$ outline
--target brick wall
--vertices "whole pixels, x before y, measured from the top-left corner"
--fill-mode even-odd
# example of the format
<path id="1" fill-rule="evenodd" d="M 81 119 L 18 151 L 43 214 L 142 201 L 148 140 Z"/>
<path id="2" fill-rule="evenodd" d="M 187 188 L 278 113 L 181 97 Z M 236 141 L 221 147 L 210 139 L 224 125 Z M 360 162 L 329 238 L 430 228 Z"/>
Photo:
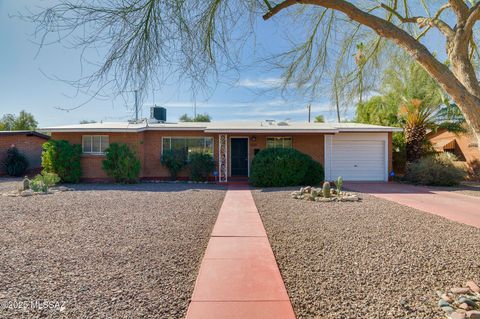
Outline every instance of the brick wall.
<path id="1" fill-rule="evenodd" d="M 202 137 L 206 136 L 214 138 L 214 158 L 218 164 L 218 134 L 210 134 L 199 131 L 148 131 L 139 133 L 85 133 L 88 135 L 109 135 L 109 139 L 110 143 L 119 142 L 126 143 L 132 147 L 137 153 L 140 159 L 142 165 L 141 178 L 169 178 L 169 172 L 160 162 L 162 147 L 162 137 L 170 137 L 189 136 Z M 324 165 L 324 134 L 235 134 L 228 137 L 248 137 L 249 141 L 249 164 L 253 160 L 255 149 L 263 150 L 266 146 L 266 138 L 283 136 L 288 137 L 292 137 L 293 147 L 298 150 L 309 155 L 315 160 Z M 81 161 L 83 173 L 83 177 L 87 179 L 104 179 L 106 176 L 101 167 L 104 156 L 90 155 L 82 155 Z M 52 133 L 52 139 L 63 139 L 75 144 L 81 144 L 82 137 L 82 133 Z M 388 132 L 388 150 L 389 172 L 392 168 L 392 147 L 391 142 L 392 134 Z M 178 176 L 186 177 L 188 172 L 184 171 Z M 230 143 L 227 150 L 230 155 Z M 253 136 L 255 136 L 255 141 L 253 141 Z M 228 163 L 229 168 L 232 166 Z"/>
<path id="2" fill-rule="evenodd" d="M 98 132 L 80 133 L 52 133 L 52 138 L 58 140 L 66 140 L 73 144 L 82 144 L 82 135 L 109 135 L 109 143 L 125 143 L 135 150 L 141 162 L 141 168 L 140 176 L 143 178 L 157 178 L 168 179 L 170 175 L 168 170 L 161 165 L 160 158 L 161 160 L 162 137 L 169 137 L 192 136 L 199 137 L 208 136 L 214 138 L 214 153 L 215 161 L 217 161 L 218 155 L 217 144 L 218 146 L 218 134 L 207 134 L 201 131 L 148 131 L 137 133 L 103 133 Z M 108 178 L 102 168 L 102 162 L 105 156 L 84 154 L 81 159 L 82 175 L 84 179 L 103 179 Z M 186 177 L 189 172 L 184 171 L 179 174 L 180 177 Z"/>
<path id="3" fill-rule="evenodd" d="M 24 134 L 0 134 L 0 175 L 5 175 L 6 173 L 1 163 L 5 160 L 6 152 L 10 146 L 14 145 L 21 153 L 25 155 L 29 163 L 28 170 L 36 171 L 41 169 L 41 162 L 42 144 L 46 142 L 46 139 L 37 136 Z"/>

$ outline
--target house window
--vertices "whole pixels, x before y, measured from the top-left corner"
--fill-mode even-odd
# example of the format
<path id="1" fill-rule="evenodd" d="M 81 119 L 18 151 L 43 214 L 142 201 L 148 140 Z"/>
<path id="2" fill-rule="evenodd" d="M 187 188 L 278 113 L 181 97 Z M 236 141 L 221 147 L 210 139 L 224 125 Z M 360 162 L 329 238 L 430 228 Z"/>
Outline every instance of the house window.
<path id="1" fill-rule="evenodd" d="M 269 148 L 292 148 L 292 138 L 290 137 L 267 137 L 266 142 L 266 147 Z"/>
<path id="2" fill-rule="evenodd" d="M 173 149 L 176 150 L 185 150 L 188 154 L 196 152 L 209 154 L 213 156 L 213 137 L 163 137 L 163 143 L 162 152 L 165 150 L 169 150 Z"/>
<path id="3" fill-rule="evenodd" d="M 107 135 L 83 135 L 82 138 L 82 152 L 86 154 L 94 154 L 103 155 L 108 147 L 109 145 L 109 136 Z"/>

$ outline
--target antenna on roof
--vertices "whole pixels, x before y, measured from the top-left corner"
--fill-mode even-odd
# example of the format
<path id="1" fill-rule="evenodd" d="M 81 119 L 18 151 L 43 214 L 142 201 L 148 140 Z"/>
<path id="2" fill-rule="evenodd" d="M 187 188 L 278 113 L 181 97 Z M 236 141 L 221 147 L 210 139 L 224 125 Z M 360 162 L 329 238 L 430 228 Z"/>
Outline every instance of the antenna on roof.
<path id="1" fill-rule="evenodd" d="M 135 95 L 135 122 L 138 122 L 138 90 L 136 90 L 134 91 Z"/>

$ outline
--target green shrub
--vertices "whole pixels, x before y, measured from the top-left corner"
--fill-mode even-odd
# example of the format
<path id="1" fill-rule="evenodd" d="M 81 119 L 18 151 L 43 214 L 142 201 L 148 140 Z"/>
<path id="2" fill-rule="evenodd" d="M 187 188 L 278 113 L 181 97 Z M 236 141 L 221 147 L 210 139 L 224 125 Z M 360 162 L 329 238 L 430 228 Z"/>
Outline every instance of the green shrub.
<path id="1" fill-rule="evenodd" d="M 60 180 L 59 176 L 57 174 L 44 171 L 43 170 L 41 174 L 36 175 L 34 179 L 30 181 L 30 187 L 33 191 L 38 192 L 47 192 L 49 187 L 51 187 L 57 184 Z"/>
<path id="2" fill-rule="evenodd" d="M 307 185 L 314 186 L 312 185 L 317 185 L 324 180 L 324 170 L 322 166 L 322 165 L 310 158 L 308 166 L 307 173 L 304 177 L 303 183 L 302 184 Z"/>
<path id="3" fill-rule="evenodd" d="M 254 186 L 263 187 L 274 187 L 304 185 L 318 185 L 324 178 L 324 173 L 323 168 L 319 163 L 314 161 L 311 157 L 294 149 L 278 148 L 268 148 L 259 152 L 253 159 L 251 167 L 250 181 Z"/>
<path id="4" fill-rule="evenodd" d="M 476 159 L 474 159 L 468 163 L 468 179 L 472 181 L 480 181 L 480 160 Z"/>
<path id="5" fill-rule="evenodd" d="M 6 155 L 5 163 L 4 164 L 6 172 L 10 176 L 18 177 L 24 174 L 28 167 L 28 161 L 24 155 L 18 151 L 17 147 L 12 146 L 7 150 Z"/>
<path id="6" fill-rule="evenodd" d="M 448 153 L 443 153 L 436 155 L 431 155 L 424 157 L 417 161 L 412 163 L 408 163 L 404 179 L 412 183 L 425 185 L 448 186 L 458 185 L 466 176 L 466 170 L 456 166 L 454 162 L 455 158 L 454 156 Z"/>
<path id="7" fill-rule="evenodd" d="M 57 174 L 61 181 L 67 183 L 75 183 L 79 182 L 82 173 L 80 160 L 81 156 L 81 145 L 71 144 L 67 141 L 63 140 L 51 140 L 43 144 L 42 159 L 42 166 L 45 172 L 53 173 Z"/>
<path id="8" fill-rule="evenodd" d="M 215 167 L 215 163 L 212 155 L 204 153 L 197 152 L 195 153 L 191 153 L 189 159 L 188 164 L 190 171 L 190 179 L 194 181 L 207 181 L 208 177 Z"/>
<path id="9" fill-rule="evenodd" d="M 112 178 L 119 183 L 134 183 L 138 181 L 141 168 L 141 164 L 134 151 L 129 148 L 125 143 L 112 143 L 105 151 L 105 158 L 102 163 L 102 167 L 108 176 Z"/>
<path id="10" fill-rule="evenodd" d="M 178 150 L 172 149 L 170 150 L 164 150 L 161 159 L 161 164 L 165 166 L 169 170 L 172 180 L 176 180 L 179 173 L 187 164 L 187 154 L 185 150 Z"/>

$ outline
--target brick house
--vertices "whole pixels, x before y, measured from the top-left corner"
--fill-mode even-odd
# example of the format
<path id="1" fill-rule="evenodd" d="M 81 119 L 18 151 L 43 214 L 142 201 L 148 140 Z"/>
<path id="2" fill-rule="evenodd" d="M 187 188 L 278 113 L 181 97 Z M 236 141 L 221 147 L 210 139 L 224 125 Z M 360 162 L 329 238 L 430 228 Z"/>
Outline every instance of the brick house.
<path id="1" fill-rule="evenodd" d="M 392 132 L 398 131 L 398 128 L 352 123 L 311 123 L 260 121 L 241 122 L 177 123 L 144 121 L 140 123 L 100 123 L 82 124 L 42 128 L 51 134 L 53 139 L 63 140 L 82 145 L 83 155 L 81 161 L 83 179 L 90 180 L 106 179 L 106 175 L 101 168 L 105 150 L 111 142 L 125 143 L 135 150 L 141 162 L 140 178 L 145 179 L 169 179 L 169 172 L 160 162 L 162 152 L 167 149 L 183 148 L 189 152 L 200 151 L 212 154 L 216 163 L 216 175 L 219 181 L 227 181 L 233 178 L 249 176 L 252 159 L 258 151 L 268 147 L 292 147 L 309 155 L 324 166 L 327 180 L 332 180 L 342 175 L 345 180 L 372 181 L 387 181 L 392 167 Z"/>
<path id="2" fill-rule="evenodd" d="M 3 163 L 6 155 L 6 151 L 13 145 L 24 155 L 25 155 L 29 163 L 28 171 L 33 172 L 38 172 L 41 168 L 41 162 L 42 144 L 51 138 L 47 135 L 32 131 L 0 131 L 0 163 Z M 0 175 L 6 175 L 3 165 L 0 165 Z"/>
<path id="3" fill-rule="evenodd" d="M 480 168 L 480 149 L 478 148 L 478 144 L 475 138 L 470 133 L 453 133 L 443 129 L 434 132 L 430 132 L 427 136 L 428 141 L 429 140 L 436 152 L 441 153 L 446 152 L 454 154 L 458 159 L 458 161 L 463 163 L 469 170 Z"/>

